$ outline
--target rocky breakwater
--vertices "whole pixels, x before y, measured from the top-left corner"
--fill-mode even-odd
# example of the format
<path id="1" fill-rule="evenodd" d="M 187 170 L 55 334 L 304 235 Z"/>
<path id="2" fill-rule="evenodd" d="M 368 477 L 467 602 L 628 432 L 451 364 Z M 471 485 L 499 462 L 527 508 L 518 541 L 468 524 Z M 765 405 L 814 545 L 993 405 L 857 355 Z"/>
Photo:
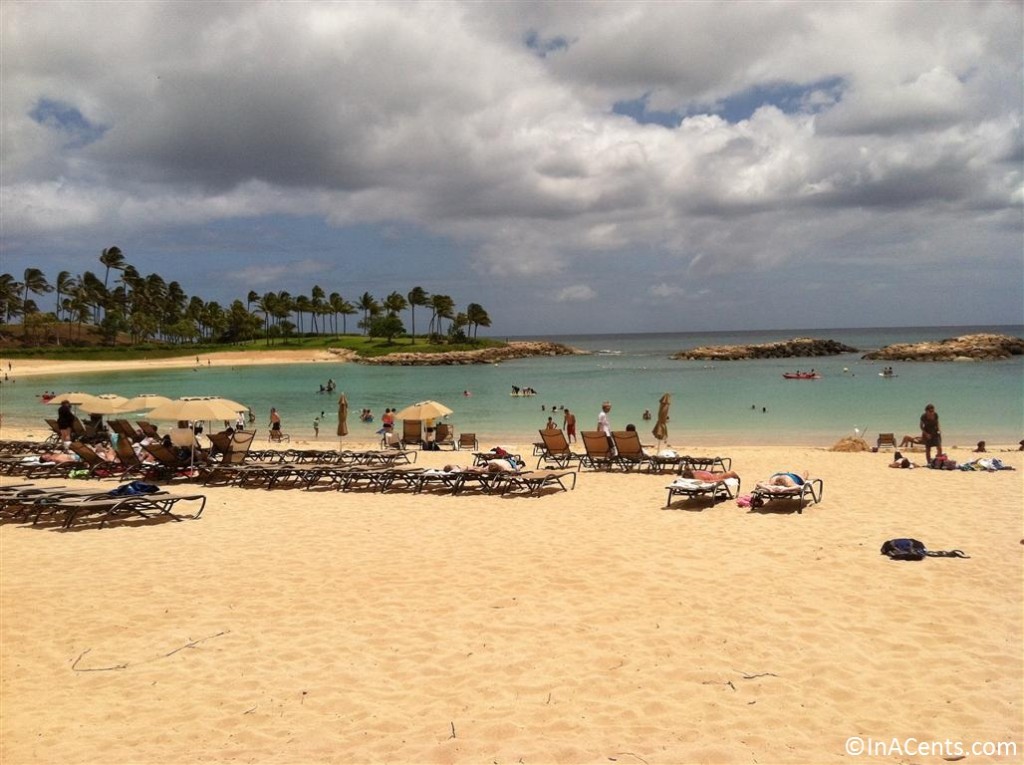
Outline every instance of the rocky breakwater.
<path id="1" fill-rule="evenodd" d="M 686 360 L 711 360 L 716 361 L 831 356 L 846 353 L 855 353 L 859 350 L 834 340 L 809 338 L 795 338 L 790 340 L 760 344 L 711 346 L 703 346 L 675 353 L 671 358 Z"/>
<path id="2" fill-rule="evenodd" d="M 401 365 L 405 366 L 490 364 L 512 359 L 541 356 L 581 355 L 586 352 L 562 344 L 550 342 L 524 342 L 511 342 L 507 346 L 486 348 L 469 351 L 444 351 L 436 353 L 395 353 L 383 356 L 359 359 L 360 363 L 375 365 Z"/>
<path id="3" fill-rule="evenodd" d="M 1024 354 L 1024 338 L 998 334 L 973 334 L 936 341 L 929 341 L 917 343 L 905 343 L 886 346 L 876 351 L 865 354 L 862 358 L 872 360 L 905 361 L 970 361 L 1007 359 L 1014 355 Z"/>

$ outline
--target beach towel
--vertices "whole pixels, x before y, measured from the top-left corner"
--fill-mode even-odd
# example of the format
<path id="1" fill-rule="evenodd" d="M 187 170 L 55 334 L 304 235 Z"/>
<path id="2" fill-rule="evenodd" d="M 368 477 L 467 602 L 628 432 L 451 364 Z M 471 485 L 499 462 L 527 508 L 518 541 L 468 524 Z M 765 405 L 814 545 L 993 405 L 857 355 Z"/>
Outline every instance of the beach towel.
<path id="1" fill-rule="evenodd" d="M 922 541 L 911 538 L 896 538 L 885 541 L 881 548 L 880 553 L 887 556 L 893 560 L 918 561 L 928 557 L 943 557 L 970 558 L 963 551 L 956 549 L 945 551 L 936 551 L 928 550 Z"/>
<path id="2" fill-rule="evenodd" d="M 108 496 L 114 497 L 127 496 L 136 496 L 155 493 L 160 491 L 158 486 L 140 481 L 134 481 L 130 483 L 123 484 L 108 492 Z"/>

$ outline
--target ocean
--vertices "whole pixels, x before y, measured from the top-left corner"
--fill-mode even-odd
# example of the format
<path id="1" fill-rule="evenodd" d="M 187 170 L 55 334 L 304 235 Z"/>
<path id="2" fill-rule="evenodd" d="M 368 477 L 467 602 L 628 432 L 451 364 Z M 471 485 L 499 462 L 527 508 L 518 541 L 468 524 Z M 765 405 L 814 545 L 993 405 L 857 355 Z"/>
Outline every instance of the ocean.
<path id="1" fill-rule="evenodd" d="M 646 443 L 653 423 L 642 420 L 645 409 L 656 415 L 661 395 L 672 394 L 668 442 L 675 447 L 744 444 L 789 444 L 829 446 L 841 437 L 860 434 L 873 443 L 879 432 L 916 435 L 918 419 L 926 403 L 934 403 L 940 415 L 945 445 L 972 445 L 978 441 L 1016 444 L 1024 435 L 1024 356 L 997 362 L 954 363 L 887 363 L 860 360 L 863 353 L 892 343 L 934 340 L 982 331 L 1024 336 L 1024 327 L 939 327 L 554 336 L 509 339 L 545 339 L 590 351 L 590 355 L 523 359 L 498 364 L 434 367 L 386 367 L 328 363 L 258 366 L 225 366 L 35 377 L 0 387 L 4 423 L 36 424 L 56 413 L 37 399 L 42 391 L 82 390 L 96 394 L 222 395 L 249 405 L 257 415 L 256 426 L 265 433 L 270 406 L 281 411 L 284 432 L 311 439 L 314 418 L 323 413 L 319 441 L 334 447 L 338 392 L 348 394 L 350 437 L 367 440 L 373 438 L 385 407 L 399 408 L 423 399 L 435 399 L 455 411 L 448 419 L 458 432 L 475 432 L 484 448 L 504 442 L 532 441 L 551 415 L 560 426 L 564 407 L 576 412 L 579 430 L 593 429 L 602 401 L 612 402 L 611 423 L 616 430 L 635 423 Z M 671 354 L 695 346 L 771 342 L 796 337 L 830 338 L 859 349 L 859 353 L 820 358 L 722 362 L 674 361 Z M 817 380 L 785 380 L 782 373 L 813 368 L 823 376 Z M 534 388 L 539 394 L 521 398 L 510 396 L 513 386 Z M 333 377 L 338 387 L 334 394 L 320 394 L 319 387 Z M 358 413 L 368 407 L 375 415 L 374 422 L 359 422 Z M 880 377 L 883 366 L 895 367 L 896 378 Z"/>

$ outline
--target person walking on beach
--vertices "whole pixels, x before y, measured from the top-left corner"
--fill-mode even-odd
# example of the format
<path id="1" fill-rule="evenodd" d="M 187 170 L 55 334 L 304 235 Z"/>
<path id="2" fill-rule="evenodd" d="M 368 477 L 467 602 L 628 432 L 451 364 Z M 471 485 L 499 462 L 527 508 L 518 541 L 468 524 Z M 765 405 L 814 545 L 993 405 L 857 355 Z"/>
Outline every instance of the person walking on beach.
<path id="1" fill-rule="evenodd" d="M 321 421 L 319 416 L 314 418 L 313 426 L 315 437 L 318 438 L 319 433 L 320 421 Z"/>
<path id="2" fill-rule="evenodd" d="M 936 456 L 942 453 L 941 434 L 939 419 L 938 415 L 933 404 L 930 403 L 926 405 L 925 410 L 920 419 L 921 438 L 925 448 L 926 458 L 926 462 L 930 463 L 932 459 L 932 448 L 936 448 Z"/>
<path id="3" fill-rule="evenodd" d="M 272 407 L 270 411 L 270 420 L 271 440 L 280 439 L 281 433 L 281 419 L 279 414 L 276 409 Z"/>
<path id="4" fill-rule="evenodd" d="M 566 434 L 567 442 L 571 444 L 576 441 L 576 416 L 568 409 L 564 409 L 563 423 Z"/>
<path id="5" fill-rule="evenodd" d="M 597 425 L 597 430 L 604 433 L 608 441 L 609 447 L 609 454 L 615 455 L 615 447 L 608 415 L 612 407 L 610 401 L 604 401 L 598 416 Z"/>

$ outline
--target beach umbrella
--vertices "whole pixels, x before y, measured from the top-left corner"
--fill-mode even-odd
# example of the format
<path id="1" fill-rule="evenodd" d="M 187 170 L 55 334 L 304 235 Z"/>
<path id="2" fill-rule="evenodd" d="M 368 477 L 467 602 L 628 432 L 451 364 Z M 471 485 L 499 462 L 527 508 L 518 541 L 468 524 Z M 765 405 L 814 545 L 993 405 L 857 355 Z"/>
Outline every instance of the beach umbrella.
<path id="1" fill-rule="evenodd" d="M 652 433 L 658 441 L 666 441 L 668 433 L 667 428 L 667 424 L 669 420 L 669 411 L 671 400 L 670 394 L 666 393 L 661 398 L 659 402 L 658 418 L 654 427 Z"/>
<path id="2" fill-rule="evenodd" d="M 338 419 L 337 434 L 339 438 L 348 434 L 347 419 L 349 406 L 346 394 L 342 392 L 338 401 Z"/>
<path id="3" fill-rule="evenodd" d="M 230 400 L 214 397 L 183 397 L 158 406 L 148 413 L 148 418 L 155 419 L 185 421 L 235 420 L 239 412 L 247 411 L 245 406 Z"/>
<path id="4" fill-rule="evenodd" d="M 408 420 L 428 420 L 440 418 L 454 412 L 450 408 L 438 402 L 431 400 L 427 400 L 410 405 L 395 414 L 395 419 Z"/>
<path id="5" fill-rule="evenodd" d="M 97 415 L 103 415 L 118 414 L 123 412 L 123 405 L 129 400 L 124 397 L 114 394 L 102 394 L 90 397 L 91 399 L 80 404 L 80 408 L 87 413 Z"/>
<path id="6" fill-rule="evenodd" d="M 79 406 L 86 402 L 91 401 L 94 397 L 90 394 L 82 392 L 71 392 L 57 395 L 45 402 L 50 405 L 54 405 L 59 406 L 62 402 L 66 400 L 71 404 L 75 406 Z"/>
<path id="7" fill-rule="evenodd" d="M 163 404 L 169 403 L 171 399 L 167 397 L 155 394 L 140 394 L 128 400 L 122 407 L 122 412 L 128 412 L 149 410 Z"/>

